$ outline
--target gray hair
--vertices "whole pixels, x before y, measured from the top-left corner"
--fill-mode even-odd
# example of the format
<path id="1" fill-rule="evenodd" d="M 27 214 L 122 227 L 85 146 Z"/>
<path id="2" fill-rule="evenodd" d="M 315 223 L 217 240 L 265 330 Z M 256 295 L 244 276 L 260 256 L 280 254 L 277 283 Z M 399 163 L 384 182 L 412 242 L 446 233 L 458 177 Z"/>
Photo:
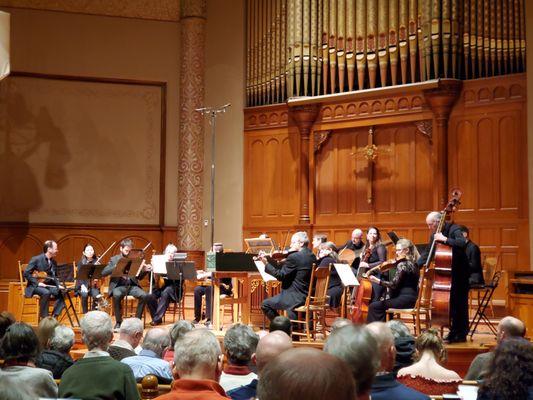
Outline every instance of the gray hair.
<path id="1" fill-rule="evenodd" d="M 396 339 L 402 337 L 412 337 L 408 327 L 401 321 L 397 319 L 394 319 L 387 322 L 386 323 L 386 324 L 390 329 L 393 335 L 394 339 Z"/>
<path id="2" fill-rule="evenodd" d="M 143 349 L 153 351 L 160 358 L 162 358 L 163 351 L 170 345 L 171 340 L 168 332 L 166 329 L 158 328 L 153 328 L 148 330 L 144 338 L 142 346 Z"/>
<path id="3" fill-rule="evenodd" d="M 106 350 L 113 337 L 113 330 L 111 317 L 106 312 L 100 311 L 90 311 L 81 319 L 80 324 L 83 340 L 89 350 L 96 348 Z"/>
<path id="4" fill-rule="evenodd" d="M 354 323 L 350 320 L 346 318 L 336 317 L 331 326 L 331 332 L 333 332 L 345 326 L 348 326 L 353 324 Z"/>
<path id="5" fill-rule="evenodd" d="M 166 247 L 164 251 L 165 256 L 166 255 L 176 253 L 178 250 L 176 246 L 173 243 L 169 243 Z"/>
<path id="6" fill-rule="evenodd" d="M 526 328 L 524 323 L 520 319 L 510 316 L 505 316 L 500 322 L 501 330 L 505 333 L 507 337 L 524 337 L 526 332 Z"/>
<path id="7" fill-rule="evenodd" d="M 132 336 L 139 332 L 143 332 L 144 330 L 143 322 L 138 318 L 128 318 L 123 320 L 120 327 L 119 332 L 121 334 L 125 334 L 131 336 Z"/>
<path id="8" fill-rule="evenodd" d="M 382 322 L 373 322 L 369 324 L 368 323 L 367 327 L 372 333 L 377 342 L 380 353 L 382 355 L 392 346 L 394 346 L 394 337 L 391 329 L 386 323 Z"/>
<path id="9" fill-rule="evenodd" d="M 440 212 L 434 211 L 431 212 L 427 214 L 426 220 L 434 221 L 435 222 L 439 222 L 442 216 Z"/>
<path id="10" fill-rule="evenodd" d="M 227 331 L 224 338 L 224 347 L 227 354 L 230 364 L 242 365 L 246 365 L 250 362 L 252 355 L 256 350 L 259 341 L 259 337 L 249 326 L 239 323 L 234 325 L 229 329 Z"/>
<path id="11" fill-rule="evenodd" d="M 71 328 L 64 325 L 58 325 L 54 330 L 50 343 L 50 348 L 59 352 L 68 353 L 73 345 L 75 340 L 75 336 L 74 332 Z"/>
<path id="12" fill-rule="evenodd" d="M 304 231 L 299 231 L 294 234 L 291 239 L 297 239 L 305 248 L 309 243 L 309 239 L 307 233 Z"/>
<path id="13" fill-rule="evenodd" d="M 171 345 L 174 346 L 177 339 L 185 334 L 190 331 L 194 329 L 194 327 L 192 323 L 186 320 L 179 320 L 173 324 L 170 330 L 170 333 Z"/>
<path id="14" fill-rule="evenodd" d="M 177 339 L 174 349 L 174 356 L 175 368 L 179 375 L 189 374 L 197 368 L 202 368 L 207 367 L 215 369 L 221 354 L 221 348 L 214 334 L 206 329 L 194 329 Z"/>
<path id="15" fill-rule="evenodd" d="M 346 362 L 349 366 L 356 384 L 358 395 L 369 392 L 375 375 L 379 368 L 381 360 L 378 351 L 378 345 L 371 332 L 364 326 L 360 325 L 350 324 L 337 329 L 330 334 L 327 339 L 324 347 L 324 351 L 337 357 Z"/>

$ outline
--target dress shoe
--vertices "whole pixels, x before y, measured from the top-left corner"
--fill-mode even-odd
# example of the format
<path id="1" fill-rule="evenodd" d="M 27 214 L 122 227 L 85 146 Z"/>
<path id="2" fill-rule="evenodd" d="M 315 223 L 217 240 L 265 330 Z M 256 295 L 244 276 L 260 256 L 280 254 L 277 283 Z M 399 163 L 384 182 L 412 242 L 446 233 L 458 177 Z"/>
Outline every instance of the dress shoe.
<path id="1" fill-rule="evenodd" d="M 459 343 L 466 342 L 466 335 L 458 335 L 454 333 L 451 333 L 446 336 L 443 339 L 445 342 L 450 344 L 453 343 Z"/>
<path id="2" fill-rule="evenodd" d="M 154 320 L 150 322 L 150 325 L 153 326 L 161 325 L 162 324 L 162 320 Z"/>

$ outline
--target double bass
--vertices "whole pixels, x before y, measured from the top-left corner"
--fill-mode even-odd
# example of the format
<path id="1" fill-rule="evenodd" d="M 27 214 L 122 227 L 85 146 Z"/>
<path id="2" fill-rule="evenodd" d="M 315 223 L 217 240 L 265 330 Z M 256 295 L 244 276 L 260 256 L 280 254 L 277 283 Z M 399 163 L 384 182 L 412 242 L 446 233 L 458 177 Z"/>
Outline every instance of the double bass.
<path id="1" fill-rule="evenodd" d="M 448 328 L 450 325 L 450 298 L 452 275 L 452 247 L 443 243 L 439 243 L 434 239 L 431 244 L 430 250 L 424 267 L 426 273 L 431 269 L 433 272 L 433 281 L 427 283 L 432 285 L 432 291 L 431 302 L 432 306 L 431 315 L 431 323 Z M 462 192 L 458 189 L 451 190 L 451 196 L 446 206 L 441 213 L 441 217 L 435 233 L 441 233 L 447 218 L 455 211 L 460 203 Z"/>

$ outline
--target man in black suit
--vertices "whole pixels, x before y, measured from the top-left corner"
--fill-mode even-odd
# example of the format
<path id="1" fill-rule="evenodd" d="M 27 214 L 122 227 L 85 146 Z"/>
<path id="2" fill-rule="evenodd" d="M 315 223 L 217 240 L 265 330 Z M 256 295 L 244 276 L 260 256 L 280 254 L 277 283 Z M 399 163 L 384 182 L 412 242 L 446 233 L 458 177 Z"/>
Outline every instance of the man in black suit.
<path id="1" fill-rule="evenodd" d="M 282 282 L 282 290 L 280 294 L 264 300 L 261 307 L 264 314 L 271 320 L 278 316 L 278 310 L 287 310 L 289 319 L 296 319 L 297 316 L 293 309 L 305 303 L 309 288 L 312 266 L 316 261 L 316 257 L 308 247 L 309 240 L 306 232 L 297 232 L 292 236 L 290 248 L 288 257 L 282 263 L 275 265 L 274 261 L 264 256 L 259 257 L 264 264 L 266 272 L 273 276 L 278 280 Z"/>
<path id="2" fill-rule="evenodd" d="M 426 249 L 421 255 L 417 262 L 419 266 L 424 266 L 429 256 L 429 251 L 433 240 L 440 242 L 452 247 L 452 275 L 450 297 L 450 330 L 449 335 L 444 339 L 450 342 L 465 342 L 468 331 L 468 304 L 469 276 L 470 270 L 467 256 L 465 250 L 467 244 L 460 225 L 446 222 L 441 232 L 435 233 L 440 221 L 441 214 L 435 211 L 428 214 L 426 218 L 426 223 L 431 233 L 429 240 L 429 244 Z"/>
<path id="3" fill-rule="evenodd" d="M 469 235 L 469 229 L 465 226 L 460 226 L 463 235 L 467 243 L 466 244 L 465 251 L 469 264 L 469 285 L 484 285 L 484 281 L 480 249 L 478 245 L 470 240 Z"/>
<path id="4" fill-rule="evenodd" d="M 28 283 L 25 290 L 25 296 L 29 298 L 34 295 L 40 296 L 39 305 L 39 318 L 43 318 L 48 316 L 48 308 L 50 297 L 56 298 L 52 316 L 57 319 L 65 305 L 64 300 L 60 290 L 60 286 L 57 279 L 57 264 L 54 257 L 58 254 L 58 248 L 57 243 L 51 240 L 46 240 L 43 246 L 43 253 L 33 257 L 30 261 L 24 272 L 24 277 Z M 46 272 L 47 278 L 41 282 L 34 276 L 34 272 Z"/>
<path id="5" fill-rule="evenodd" d="M 153 318 L 156 310 L 156 303 L 154 298 L 143 290 L 139 285 L 138 279 L 142 279 L 149 267 L 144 266 L 139 278 L 130 278 L 126 276 L 118 277 L 111 277 L 109 287 L 108 296 L 113 298 L 113 304 L 116 321 L 115 329 L 119 329 L 122 322 L 122 312 L 121 301 L 125 296 L 130 295 L 138 299 L 138 303 L 136 314 L 136 318 L 142 319 L 143 310 L 146 303 Z M 111 275 L 115 269 L 119 260 L 124 257 L 127 258 L 133 246 L 133 242 L 129 239 L 124 239 L 120 245 L 120 254 L 114 256 L 110 259 L 109 263 L 102 272 L 102 276 Z"/>
<path id="6" fill-rule="evenodd" d="M 362 239 L 363 235 L 363 231 L 358 228 L 352 230 L 351 239 L 341 246 L 337 246 L 338 250 L 338 253 L 341 253 L 343 249 L 348 249 L 354 252 L 355 256 L 356 256 L 351 266 L 354 271 L 357 271 L 361 258 L 360 259 L 361 253 L 365 244 Z"/>

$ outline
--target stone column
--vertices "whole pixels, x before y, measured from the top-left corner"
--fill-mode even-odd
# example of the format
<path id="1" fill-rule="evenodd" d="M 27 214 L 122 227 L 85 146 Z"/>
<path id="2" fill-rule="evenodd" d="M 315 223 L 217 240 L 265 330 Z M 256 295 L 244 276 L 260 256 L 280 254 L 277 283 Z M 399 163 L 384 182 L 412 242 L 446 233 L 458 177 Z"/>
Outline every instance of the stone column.
<path id="1" fill-rule="evenodd" d="M 204 106 L 205 88 L 205 47 L 207 4 L 206 0 L 180 0 L 180 36 L 181 50 L 179 99 L 180 109 L 179 134 L 178 187 L 178 228 L 177 247 L 181 250 L 202 250 L 202 237 L 204 154 L 204 116 L 195 110 Z"/>

